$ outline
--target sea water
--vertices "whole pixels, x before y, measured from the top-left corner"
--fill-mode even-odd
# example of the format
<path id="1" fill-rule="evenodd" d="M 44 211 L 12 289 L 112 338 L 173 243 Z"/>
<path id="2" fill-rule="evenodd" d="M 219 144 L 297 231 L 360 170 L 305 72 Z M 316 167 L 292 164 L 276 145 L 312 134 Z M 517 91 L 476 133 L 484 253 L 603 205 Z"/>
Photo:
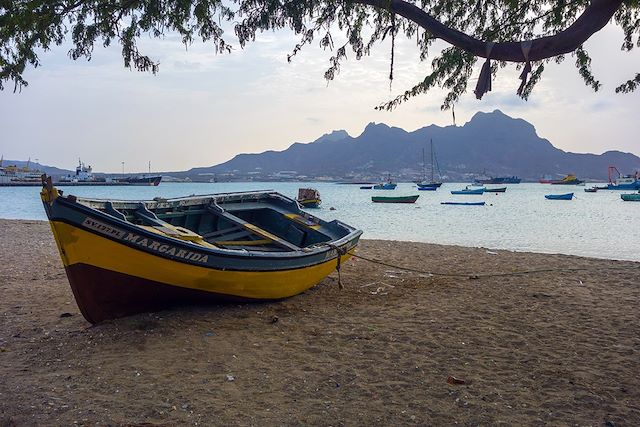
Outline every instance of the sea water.
<path id="1" fill-rule="evenodd" d="M 535 184 L 508 185 L 505 193 L 486 193 L 482 195 L 451 195 L 449 191 L 464 188 L 465 184 L 446 183 L 436 191 L 418 191 L 414 183 L 400 183 L 395 190 L 361 190 L 358 185 L 343 185 L 330 183 L 270 182 L 243 183 L 162 183 L 157 187 L 134 186 L 60 187 L 68 194 L 93 198 L 147 200 L 156 197 L 166 198 L 226 192 L 272 189 L 292 198 L 296 198 L 298 187 L 313 187 L 321 192 L 322 208 L 307 211 L 326 220 L 337 219 L 364 231 L 363 239 L 399 240 L 546 253 L 557 253 L 602 258 L 640 261 L 640 202 L 623 202 L 618 191 L 601 190 L 596 193 L 585 193 L 582 186 L 566 186 Z M 0 187 L 0 218 L 42 220 L 46 218 L 39 196 L 40 187 Z M 399 196 L 421 194 L 416 204 L 380 204 L 371 202 L 372 195 Z M 546 200 L 544 194 L 559 194 L 573 192 L 577 197 L 572 201 Z M 486 206 L 462 206 L 440 205 L 444 201 L 486 201 Z"/>

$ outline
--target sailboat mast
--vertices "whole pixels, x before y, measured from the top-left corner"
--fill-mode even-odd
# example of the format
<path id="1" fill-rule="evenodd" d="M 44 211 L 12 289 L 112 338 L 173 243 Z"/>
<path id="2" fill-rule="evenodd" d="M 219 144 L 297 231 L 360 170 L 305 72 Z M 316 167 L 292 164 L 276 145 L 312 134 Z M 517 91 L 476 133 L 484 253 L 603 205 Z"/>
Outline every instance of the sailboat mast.
<path id="1" fill-rule="evenodd" d="M 435 182 L 434 179 L 434 166 L 435 168 L 434 162 L 434 158 L 433 143 L 431 138 L 430 141 L 431 159 L 431 183 Z"/>
<path id="2" fill-rule="evenodd" d="M 426 169 L 425 154 L 425 150 L 423 146 L 422 150 L 422 154 L 423 172 L 423 180 L 427 179 L 426 178 Z"/>

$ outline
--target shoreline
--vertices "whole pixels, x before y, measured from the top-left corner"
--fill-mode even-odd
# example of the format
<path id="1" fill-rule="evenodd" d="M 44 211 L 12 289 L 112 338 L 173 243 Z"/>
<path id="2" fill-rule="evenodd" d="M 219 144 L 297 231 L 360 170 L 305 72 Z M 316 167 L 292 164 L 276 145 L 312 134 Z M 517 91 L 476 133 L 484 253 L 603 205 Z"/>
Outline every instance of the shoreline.
<path id="1" fill-rule="evenodd" d="M 342 291 L 335 272 L 313 289 L 292 298 L 270 303 L 192 305 L 91 325 L 80 316 L 46 220 L 0 220 L 0 296 L 0 425 L 70 424 L 228 425 L 300 424 L 319 425 L 424 424 L 519 425 L 569 424 L 586 425 L 632 425 L 640 423 L 640 332 L 640 266 L 638 262 L 383 240 L 362 240 L 357 254 L 423 271 L 458 273 L 479 278 L 430 276 L 352 259 L 341 268 Z M 536 274 L 483 277 L 487 273 L 512 273 L 525 270 L 547 270 Z M 448 384 L 449 376 L 465 380 L 466 384 Z"/>
<path id="2" fill-rule="evenodd" d="M 559 256 L 574 257 L 586 259 L 590 259 L 596 261 L 611 261 L 636 263 L 640 264 L 640 255 L 638 259 L 614 258 L 610 258 L 572 254 L 556 252 L 533 251 L 495 247 L 477 246 L 471 246 L 459 244 L 453 244 L 435 243 L 412 240 L 404 240 L 372 238 L 365 238 L 360 241 L 391 242 L 399 244 L 405 243 L 427 245 L 446 248 L 476 249 L 480 250 L 506 252 L 538 255 Z M 0 227 L 3 221 L 11 222 L 40 223 L 48 223 L 48 219 L 34 219 L 12 218 L 0 218 Z"/>

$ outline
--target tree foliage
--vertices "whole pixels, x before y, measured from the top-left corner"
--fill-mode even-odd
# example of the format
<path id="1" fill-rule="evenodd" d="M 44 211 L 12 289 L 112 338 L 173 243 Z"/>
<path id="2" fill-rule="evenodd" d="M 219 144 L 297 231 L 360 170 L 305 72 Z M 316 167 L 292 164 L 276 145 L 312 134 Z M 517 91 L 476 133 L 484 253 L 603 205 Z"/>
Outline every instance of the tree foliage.
<path id="1" fill-rule="evenodd" d="M 448 90 L 441 107 L 450 108 L 466 92 L 479 57 L 493 59 L 493 63 L 486 61 L 487 75 L 494 76 L 511 61 L 525 67 L 518 92 L 525 100 L 541 77 L 546 62 L 564 60 L 566 54 L 573 54 L 579 75 L 596 91 L 601 87 L 591 70 L 591 60 L 582 43 L 612 18 L 624 31 L 621 49 L 630 51 L 640 46 L 640 0 L 570 0 L 550 1 L 480 0 L 466 1 L 444 0 L 164 0 L 125 0 L 111 1 L 89 0 L 0 0 L 0 89 L 13 82 L 14 91 L 28 85 L 23 75 L 27 67 L 40 66 L 38 53 L 70 39 L 73 46 L 68 53 L 71 59 L 90 58 L 96 45 L 120 44 L 125 67 L 156 73 L 160 65 L 138 49 L 138 42 L 143 35 L 160 38 L 170 33 L 178 33 L 186 46 L 198 39 L 211 44 L 218 53 L 231 52 L 234 48 L 229 39 L 243 47 L 255 40 L 258 33 L 288 28 L 300 36 L 300 42 L 292 48 L 289 61 L 305 46 L 315 42 L 331 53 L 325 77 L 329 81 L 336 77 L 344 60 L 350 57 L 358 59 L 370 54 L 373 48 L 386 39 L 391 39 L 390 80 L 393 76 L 394 45 L 397 37 L 405 37 L 415 42 L 419 61 L 431 60 L 431 68 L 423 80 L 378 108 L 391 109 L 405 100 L 439 86 Z M 640 84 L 639 73 L 617 88 L 617 92 L 632 92 Z M 452 45 L 442 50 L 433 51 L 436 39 L 443 39 Z M 343 35 L 344 43 L 335 45 L 337 32 Z M 222 27 L 232 28 L 235 34 L 229 38 Z"/>

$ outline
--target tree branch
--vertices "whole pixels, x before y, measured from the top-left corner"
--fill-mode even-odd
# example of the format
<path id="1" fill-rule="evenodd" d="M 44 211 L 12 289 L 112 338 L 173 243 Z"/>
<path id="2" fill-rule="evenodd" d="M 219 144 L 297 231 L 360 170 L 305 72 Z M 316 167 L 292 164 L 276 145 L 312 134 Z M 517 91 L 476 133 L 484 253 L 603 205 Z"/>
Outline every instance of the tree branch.
<path id="1" fill-rule="evenodd" d="M 529 61 L 537 61 L 572 52 L 580 46 L 592 35 L 604 27 L 623 3 L 623 0 L 594 0 L 585 9 L 575 22 L 564 30 L 553 36 L 547 36 L 531 40 L 532 44 L 528 57 Z M 367 5 L 394 12 L 399 15 L 416 23 L 437 37 L 478 57 L 487 57 L 486 42 L 446 26 L 415 5 L 403 0 L 351 0 L 352 2 Z M 490 54 L 491 59 L 513 62 L 526 62 L 521 46 L 521 42 L 497 42 L 493 47 Z"/>

